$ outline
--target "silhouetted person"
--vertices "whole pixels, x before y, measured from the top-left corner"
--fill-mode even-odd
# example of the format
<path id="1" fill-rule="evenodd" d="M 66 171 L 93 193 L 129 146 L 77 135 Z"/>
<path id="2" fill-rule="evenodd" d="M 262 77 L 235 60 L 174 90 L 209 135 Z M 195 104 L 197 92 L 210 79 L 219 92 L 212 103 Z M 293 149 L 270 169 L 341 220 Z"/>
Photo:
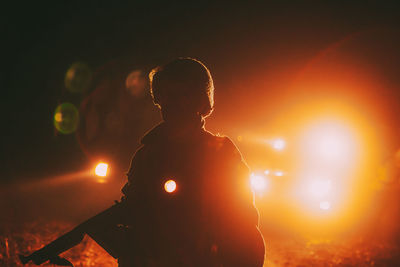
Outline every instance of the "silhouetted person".
<path id="1" fill-rule="evenodd" d="M 127 222 L 129 240 L 124 253 L 119 259 L 120 266 L 219 266 L 229 267 L 263 266 L 265 249 L 262 236 L 258 228 L 258 213 L 254 205 L 252 192 L 248 185 L 248 168 L 244 162 L 240 153 L 229 138 L 214 135 L 204 129 L 204 120 L 213 110 L 213 82 L 209 70 L 198 60 L 187 58 L 181 58 L 153 70 L 150 74 L 151 90 L 154 102 L 161 110 L 163 122 L 148 132 L 142 139 L 142 145 L 134 155 L 128 175 L 128 182 L 122 190 L 128 207 Z M 174 180 L 176 187 L 172 193 L 174 184 L 167 184 L 172 187 L 165 188 L 167 180 Z"/>

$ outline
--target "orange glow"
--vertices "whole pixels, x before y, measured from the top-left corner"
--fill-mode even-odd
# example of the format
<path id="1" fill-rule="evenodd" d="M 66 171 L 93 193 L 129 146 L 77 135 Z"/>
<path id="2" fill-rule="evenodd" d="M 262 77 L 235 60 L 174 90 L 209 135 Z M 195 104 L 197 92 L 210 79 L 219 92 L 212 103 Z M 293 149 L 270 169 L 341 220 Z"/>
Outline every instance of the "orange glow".
<path id="1" fill-rule="evenodd" d="M 301 135 L 303 157 L 315 164 L 315 161 L 327 163 L 336 167 L 345 165 L 348 166 L 353 165 L 358 157 L 359 151 L 359 145 L 355 133 L 356 129 L 352 129 L 344 121 L 331 118 L 327 118 L 320 121 L 318 120 L 306 128 Z"/>
<path id="2" fill-rule="evenodd" d="M 247 157 L 250 166 L 259 170 L 262 175 L 253 175 L 251 179 L 251 187 L 258 194 L 263 193 L 268 187 L 268 194 L 258 201 L 257 205 L 261 211 L 267 213 L 270 219 L 282 227 L 309 234 L 323 233 L 328 235 L 350 230 L 362 221 L 369 212 L 376 189 L 371 184 L 376 174 L 382 147 L 385 147 L 385 140 L 377 130 L 374 123 L 363 111 L 362 107 L 338 98 L 327 98 L 320 96 L 306 101 L 300 101 L 296 99 L 287 103 L 268 125 L 260 129 L 258 133 L 245 137 L 249 144 L 253 146 Z M 285 146 L 285 154 L 264 149 L 265 144 L 272 145 L 271 133 L 276 136 L 284 136 L 291 147 Z"/>
<path id="3" fill-rule="evenodd" d="M 177 187 L 177 185 L 175 181 L 173 180 L 169 180 L 165 182 L 164 187 L 165 191 L 169 193 L 172 193 L 176 191 Z"/>
<path id="4" fill-rule="evenodd" d="M 262 175 L 257 175 L 253 173 L 250 176 L 250 183 L 252 190 L 256 192 L 257 193 L 262 193 L 267 189 L 268 183 L 266 177 L 265 177 Z"/>
<path id="5" fill-rule="evenodd" d="M 284 141 L 282 138 L 279 138 L 272 140 L 270 143 L 273 148 L 274 149 L 278 151 L 283 151 L 281 150 L 285 149 L 286 145 L 285 139 Z"/>
<path id="6" fill-rule="evenodd" d="M 398 83 L 389 82 L 388 75 L 377 65 L 363 59 L 364 54 L 348 54 L 350 46 L 340 50 L 335 48 L 322 55 L 315 61 L 311 62 L 295 79 L 291 79 L 291 74 L 286 75 L 286 66 L 282 68 L 282 77 L 288 78 L 288 84 L 282 85 L 263 75 L 264 69 L 258 73 L 248 81 L 256 89 L 247 102 L 245 98 L 237 101 L 246 108 L 237 113 L 245 123 L 232 129 L 231 135 L 240 133 L 245 142 L 237 143 L 249 166 L 255 173 L 243 188 L 248 190 L 249 186 L 258 194 L 266 189 L 268 193 L 257 199 L 257 205 L 262 218 L 268 218 L 263 223 L 274 226 L 279 230 L 296 232 L 308 236 L 328 236 L 334 239 L 344 236 L 348 233 L 366 231 L 368 227 L 382 226 L 379 232 L 398 229 L 399 208 L 397 179 L 400 166 L 400 152 L 395 156 L 399 149 L 398 126 L 399 111 L 398 98 L 394 91 L 398 87 Z M 284 176 L 275 175 L 277 170 L 284 171 Z M 226 128 L 232 126 L 228 120 Z M 378 52 L 373 59 L 379 59 Z"/>
<path id="7" fill-rule="evenodd" d="M 95 169 L 95 173 L 97 176 L 104 177 L 107 175 L 108 168 L 108 164 L 106 163 L 100 162 L 102 163 L 98 163 Z"/>

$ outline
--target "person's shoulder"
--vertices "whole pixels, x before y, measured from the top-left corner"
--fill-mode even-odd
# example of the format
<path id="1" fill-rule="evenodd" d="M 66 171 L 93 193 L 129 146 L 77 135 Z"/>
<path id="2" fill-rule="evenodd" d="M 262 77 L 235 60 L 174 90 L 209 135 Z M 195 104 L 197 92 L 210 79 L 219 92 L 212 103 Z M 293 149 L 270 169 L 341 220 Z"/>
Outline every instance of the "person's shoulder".
<path id="1" fill-rule="evenodd" d="M 220 152 L 236 156 L 237 157 L 241 158 L 241 154 L 239 150 L 232 140 L 227 136 L 219 134 L 214 134 L 210 132 L 206 131 L 205 132 L 206 138 L 208 146 L 217 152 Z"/>

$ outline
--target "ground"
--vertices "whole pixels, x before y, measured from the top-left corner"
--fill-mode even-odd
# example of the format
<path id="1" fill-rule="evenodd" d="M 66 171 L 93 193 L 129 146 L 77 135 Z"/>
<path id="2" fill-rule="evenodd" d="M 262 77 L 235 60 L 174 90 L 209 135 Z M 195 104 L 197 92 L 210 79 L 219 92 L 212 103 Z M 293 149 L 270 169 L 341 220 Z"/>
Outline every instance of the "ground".
<path id="1" fill-rule="evenodd" d="M 400 247 L 392 242 L 386 242 L 375 240 L 371 240 L 360 238 L 343 241 L 336 241 L 325 239 L 305 239 L 285 237 L 274 237 L 265 235 L 267 243 L 267 259 L 264 266 L 361 266 L 400 266 Z M 22 254 L 26 255 L 57 237 L 61 234 L 71 229 L 73 224 L 55 220 L 54 222 L 38 222 L 24 223 L 20 225 L 14 225 L 6 227 L 4 232 L 1 232 L 0 239 L 0 266 L 22 266 L 18 259 L 18 254 Z M 81 244 L 61 255 L 70 260 L 76 266 L 117 266 L 117 262 L 92 240 L 87 236 Z M 49 263 L 44 266 L 51 266 Z M 29 264 L 25 266 L 35 266 Z"/>

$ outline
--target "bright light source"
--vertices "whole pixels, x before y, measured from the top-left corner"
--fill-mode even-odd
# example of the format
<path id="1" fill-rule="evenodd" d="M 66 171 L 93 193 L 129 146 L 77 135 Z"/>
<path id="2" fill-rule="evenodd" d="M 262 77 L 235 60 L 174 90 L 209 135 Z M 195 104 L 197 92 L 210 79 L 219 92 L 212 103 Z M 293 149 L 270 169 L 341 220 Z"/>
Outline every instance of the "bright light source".
<path id="1" fill-rule="evenodd" d="M 165 182 L 164 187 L 165 191 L 169 193 L 173 193 L 176 190 L 177 186 L 176 182 L 173 180 L 169 180 Z"/>
<path id="2" fill-rule="evenodd" d="M 331 207 L 331 203 L 328 201 L 324 201 L 320 202 L 320 209 L 325 210 L 329 210 Z"/>
<path id="3" fill-rule="evenodd" d="M 264 173 L 266 175 L 270 174 L 270 171 L 269 170 L 265 170 Z"/>
<path id="4" fill-rule="evenodd" d="M 303 137 L 303 146 L 304 160 L 316 163 L 316 162 L 321 163 L 328 164 L 335 167 L 350 166 L 354 163 L 357 157 L 358 143 L 353 131 L 343 123 L 332 121 L 323 121 L 315 124 L 308 128 Z"/>
<path id="5" fill-rule="evenodd" d="M 261 175 L 255 175 L 253 172 L 250 177 L 250 184 L 252 189 L 256 192 L 260 193 L 266 190 L 268 183 L 266 177 L 265 177 Z"/>
<path id="6" fill-rule="evenodd" d="M 314 197 L 326 197 L 330 192 L 332 188 L 332 184 L 331 180 L 321 180 L 318 179 L 310 181 L 308 188 L 309 193 Z"/>
<path id="7" fill-rule="evenodd" d="M 286 146 L 286 144 L 285 140 L 281 139 L 282 138 L 279 138 L 275 139 L 271 141 L 271 145 L 274 149 L 278 151 L 282 151 Z"/>
<path id="8" fill-rule="evenodd" d="M 276 171 L 275 170 L 274 175 L 280 177 L 284 175 L 283 171 Z"/>
<path id="9" fill-rule="evenodd" d="M 98 176 L 105 177 L 107 174 L 108 168 L 108 164 L 106 163 L 101 163 L 97 164 L 97 165 L 95 169 L 95 174 Z"/>
<path id="10" fill-rule="evenodd" d="M 373 176 L 373 169 L 366 163 L 374 160 L 370 159 L 368 146 L 373 147 L 377 144 L 366 140 L 364 134 L 368 135 L 357 121 L 353 121 L 351 112 L 348 117 L 331 114 L 321 116 L 317 114 L 312 114 L 303 122 L 299 122 L 300 132 L 293 137 L 293 150 L 296 158 L 293 165 L 289 166 L 293 180 L 292 190 L 293 194 L 293 200 L 299 207 L 299 211 L 305 212 L 304 220 L 315 220 L 316 226 L 323 220 L 332 226 L 331 230 L 342 229 L 349 226 L 361 217 L 365 196 L 367 196 L 366 180 Z M 303 217 L 303 213 L 299 212 L 296 216 Z"/>

